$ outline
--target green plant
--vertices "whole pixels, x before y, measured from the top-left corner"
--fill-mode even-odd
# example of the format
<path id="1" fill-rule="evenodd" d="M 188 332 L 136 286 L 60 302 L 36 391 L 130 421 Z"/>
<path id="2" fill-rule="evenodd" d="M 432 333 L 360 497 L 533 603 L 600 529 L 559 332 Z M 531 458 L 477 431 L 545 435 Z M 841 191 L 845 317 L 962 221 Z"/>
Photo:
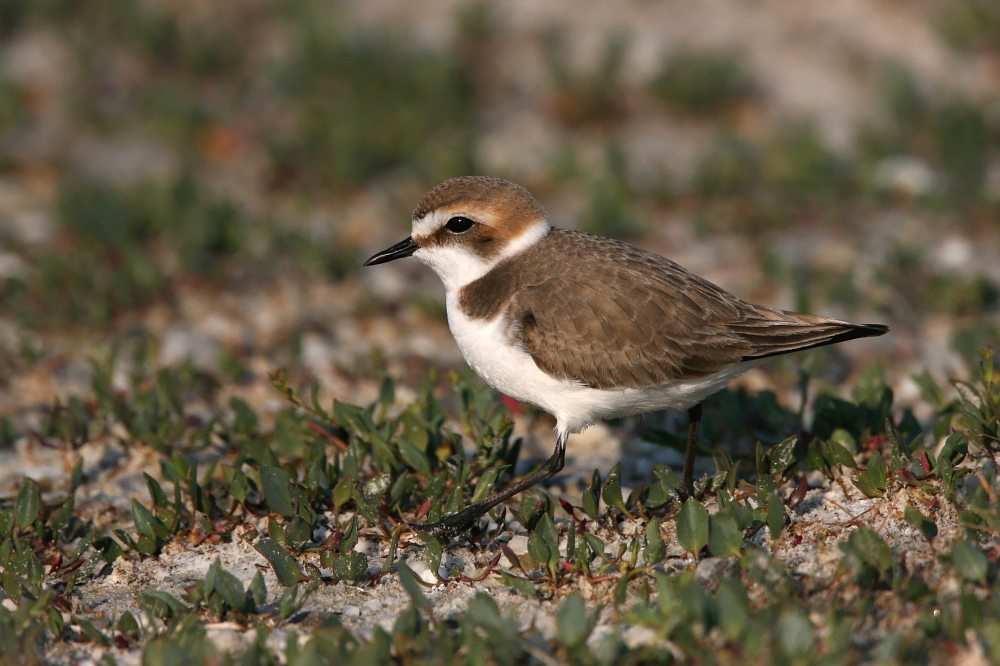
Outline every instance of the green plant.
<path id="1" fill-rule="evenodd" d="M 625 152 L 618 146 L 610 143 L 605 150 L 605 169 L 590 189 L 589 205 L 583 216 L 583 228 L 589 232 L 621 239 L 635 237 L 641 230 L 641 222 L 635 209 L 634 198 L 634 191 L 629 181 L 628 167 Z"/>
<path id="2" fill-rule="evenodd" d="M 961 0 L 942 7 L 936 23 L 939 32 L 954 48 L 967 51 L 976 50 L 987 50 L 996 51 L 1000 46 L 1000 10 L 995 3 L 988 0 Z"/>
<path id="3" fill-rule="evenodd" d="M 300 126 L 292 136 L 277 138 L 270 145 L 277 170 L 328 187 L 345 191 L 389 170 L 404 168 L 414 170 L 430 179 L 474 171 L 472 163 L 473 92 L 468 69 L 460 59 L 421 50 L 400 34 L 350 34 L 337 17 L 310 3 L 294 3 L 295 12 L 309 12 L 297 20 L 298 54 L 284 66 L 279 79 L 281 89 L 289 104 L 296 108 Z"/>
<path id="4" fill-rule="evenodd" d="M 678 111 L 690 114 L 701 114 L 718 113 L 729 110 L 751 98 L 755 87 L 751 76 L 744 66 L 741 57 L 734 53 L 680 49 L 667 58 L 653 84 L 653 90 L 667 105 Z"/>
<path id="5" fill-rule="evenodd" d="M 569 45 L 564 34 L 556 29 L 546 33 L 544 44 L 547 64 L 556 89 L 554 111 L 561 121 L 570 126 L 599 123 L 610 124 L 620 120 L 626 112 L 622 75 L 629 41 L 622 35 L 615 35 L 608 38 L 598 61 L 594 67 L 586 71 L 575 71 L 570 64 Z"/>

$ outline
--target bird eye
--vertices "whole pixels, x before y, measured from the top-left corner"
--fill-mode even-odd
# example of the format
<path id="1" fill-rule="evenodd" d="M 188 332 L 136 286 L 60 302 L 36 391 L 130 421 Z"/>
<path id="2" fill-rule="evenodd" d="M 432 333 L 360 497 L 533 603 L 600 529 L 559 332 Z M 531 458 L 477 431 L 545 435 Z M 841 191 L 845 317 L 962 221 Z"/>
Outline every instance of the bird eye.
<path id="1" fill-rule="evenodd" d="M 467 217 L 452 217 L 445 225 L 450 232 L 454 234 L 460 234 L 466 232 L 472 228 L 475 223 Z"/>

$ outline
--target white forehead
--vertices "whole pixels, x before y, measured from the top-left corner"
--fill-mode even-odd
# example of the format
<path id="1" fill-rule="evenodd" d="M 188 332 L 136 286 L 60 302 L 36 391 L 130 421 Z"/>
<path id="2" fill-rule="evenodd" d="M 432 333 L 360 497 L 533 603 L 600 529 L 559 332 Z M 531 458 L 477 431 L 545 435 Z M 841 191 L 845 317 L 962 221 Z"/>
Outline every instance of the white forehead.
<path id="1" fill-rule="evenodd" d="M 465 217 L 477 223 L 496 228 L 502 226 L 502 220 L 492 211 L 484 207 L 475 207 L 463 208 L 456 206 L 450 206 L 432 211 L 423 217 L 418 219 L 414 218 L 412 222 L 412 234 L 414 238 L 430 234 L 438 230 L 454 217 Z"/>
<path id="2" fill-rule="evenodd" d="M 441 209 L 430 212 L 421 219 L 413 219 L 412 224 L 412 237 L 426 236 L 436 231 L 444 225 L 450 219 L 457 214 Z"/>

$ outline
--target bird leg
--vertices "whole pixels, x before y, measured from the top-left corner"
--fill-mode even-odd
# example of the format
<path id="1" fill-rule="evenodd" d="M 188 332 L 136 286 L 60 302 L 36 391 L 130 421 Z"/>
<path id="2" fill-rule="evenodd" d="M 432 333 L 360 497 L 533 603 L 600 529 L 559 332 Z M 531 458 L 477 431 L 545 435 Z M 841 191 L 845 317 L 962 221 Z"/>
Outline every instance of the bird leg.
<path id="1" fill-rule="evenodd" d="M 688 409 L 689 422 L 684 465 L 682 476 L 682 486 L 680 490 L 681 499 L 683 500 L 693 496 L 694 492 L 693 485 L 693 467 L 696 447 L 702 413 L 702 405 L 699 403 Z"/>
<path id="2" fill-rule="evenodd" d="M 538 470 L 502 491 L 491 495 L 485 499 L 460 511 L 446 516 L 438 522 L 426 525 L 416 524 L 412 526 L 419 531 L 442 537 L 453 537 L 474 526 L 480 517 L 495 506 L 526 489 L 557 474 L 564 466 L 567 433 L 560 432 L 557 437 L 556 448 L 552 455 Z"/>

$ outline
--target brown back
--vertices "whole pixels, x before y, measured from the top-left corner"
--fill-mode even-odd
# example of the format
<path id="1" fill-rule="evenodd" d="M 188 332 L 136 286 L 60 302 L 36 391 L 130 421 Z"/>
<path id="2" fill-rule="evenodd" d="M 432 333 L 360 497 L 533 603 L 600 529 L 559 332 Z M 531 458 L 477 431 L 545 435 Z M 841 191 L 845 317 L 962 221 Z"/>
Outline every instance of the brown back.
<path id="1" fill-rule="evenodd" d="M 543 371 L 560 378 L 574 380 L 594 388 L 640 388 L 708 376 L 737 363 L 857 338 L 884 334 L 888 329 L 878 325 L 860 325 L 809 315 L 797 314 L 749 304 L 665 258 L 616 240 L 557 228 L 528 250 L 499 264 L 488 275 L 462 289 L 459 305 L 467 316 L 488 320 L 510 307 L 510 338 L 523 347 Z"/>

